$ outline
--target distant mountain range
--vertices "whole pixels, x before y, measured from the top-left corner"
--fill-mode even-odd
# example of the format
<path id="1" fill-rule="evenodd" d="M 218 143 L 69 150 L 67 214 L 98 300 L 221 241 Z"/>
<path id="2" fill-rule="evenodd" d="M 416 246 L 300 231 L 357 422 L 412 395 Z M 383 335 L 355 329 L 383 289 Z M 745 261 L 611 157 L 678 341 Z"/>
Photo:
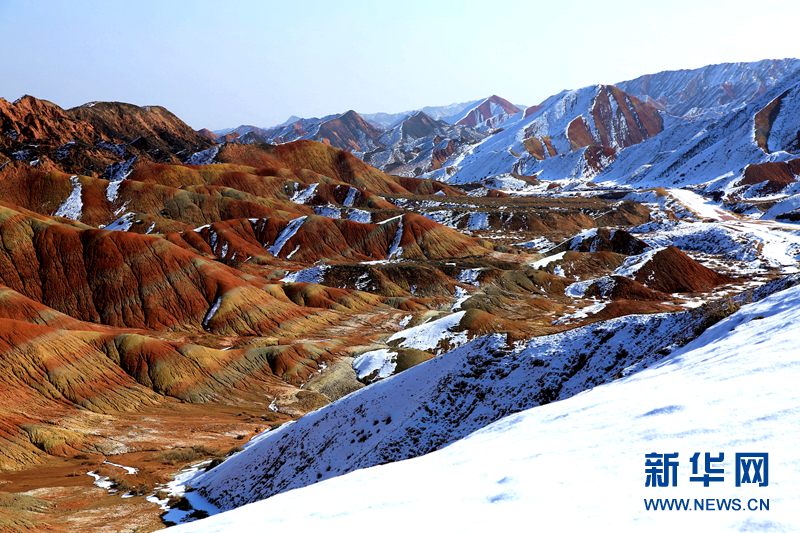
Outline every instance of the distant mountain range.
<path id="1" fill-rule="evenodd" d="M 790 163 L 799 147 L 797 108 L 800 59 L 786 59 L 713 65 L 691 70 L 665 71 L 610 85 L 596 85 L 554 94 L 539 105 L 521 108 L 498 96 L 442 107 L 426 107 L 415 112 L 360 115 L 354 111 L 318 118 L 290 120 L 279 126 L 267 129 L 245 126 L 204 135 L 218 142 L 278 144 L 300 139 L 314 139 L 348 151 L 383 171 L 406 176 L 421 176 L 453 183 L 479 182 L 498 175 L 523 176 L 580 184 L 607 181 L 642 184 L 705 185 L 706 190 L 727 195 L 769 195 L 789 185 L 795 163 Z M 753 129 L 754 143 L 747 138 Z"/>

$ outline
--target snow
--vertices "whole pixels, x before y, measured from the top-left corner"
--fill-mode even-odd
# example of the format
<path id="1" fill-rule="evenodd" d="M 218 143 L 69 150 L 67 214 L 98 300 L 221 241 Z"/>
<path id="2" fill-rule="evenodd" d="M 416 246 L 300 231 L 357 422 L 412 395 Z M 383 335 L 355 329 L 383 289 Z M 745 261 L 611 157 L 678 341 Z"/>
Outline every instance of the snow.
<path id="1" fill-rule="evenodd" d="M 378 370 L 377 378 L 381 379 L 391 376 L 395 369 L 396 365 L 397 352 L 386 349 L 380 349 L 367 352 L 357 357 L 354 361 L 352 365 L 357 374 L 359 380 L 363 379 Z"/>
<path id="2" fill-rule="evenodd" d="M 382 225 L 384 225 L 392 222 L 399 219 L 402 223 L 402 219 L 403 215 L 398 215 L 382 221 L 377 224 Z"/>
<path id="3" fill-rule="evenodd" d="M 108 180 L 113 182 L 125 180 L 133 171 L 133 166 L 138 158 L 138 154 L 129 160 L 112 164 L 106 169 L 105 174 Z"/>
<path id="4" fill-rule="evenodd" d="M 588 280 L 569 284 L 565 289 L 565 296 L 572 298 L 583 298 L 585 294 L 588 290 L 597 280 Z"/>
<path id="5" fill-rule="evenodd" d="M 69 196 L 54 213 L 54 216 L 62 217 L 77 221 L 81 219 L 83 205 L 81 195 L 82 187 L 78 179 L 77 175 L 73 175 L 70 179 L 73 188 Z"/>
<path id="6" fill-rule="evenodd" d="M 128 231 L 134 223 L 135 213 L 126 213 L 126 214 L 113 221 L 103 229 L 109 230 L 118 231 Z"/>
<path id="7" fill-rule="evenodd" d="M 289 200 L 293 202 L 299 204 L 304 204 L 311 200 L 314 196 L 318 184 L 314 183 L 316 184 L 312 184 L 303 191 L 297 190 Z"/>
<path id="8" fill-rule="evenodd" d="M 475 212 L 470 214 L 469 220 L 467 224 L 467 229 L 472 230 L 488 230 L 489 228 L 488 213 L 484 212 Z"/>
<path id="9" fill-rule="evenodd" d="M 402 257 L 403 250 L 400 244 L 402 238 L 403 232 L 403 223 L 402 218 L 399 218 L 398 225 L 395 236 L 391 244 L 387 258 L 390 259 L 394 259 Z"/>
<path id="10" fill-rule="evenodd" d="M 138 469 L 134 467 L 129 467 L 114 463 L 111 462 L 105 459 L 104 463 L 107 464 L 120 468 L 126 471 L 126 474 L 130 475 L 134 475 L 138 473 Z"/>
<path id="11" fill-rule="evenodd" d="M 278 237 L 273 245 L 268 248 L 269 253 L 276 257 L 277 257 L 286 242 L 292 238 L 306 219 L 307 215 L 291 220 Z"/>
<path id="12" fill-rule="evenodd" d="M 441 353 L 439 347 L 443 340 L 449 342 L 451 346 L 464 344 L 468 341 L 466 332 L 455 332 L 451 330 L 457 328 L 466 311 L 459 311 L 439 319 L 395 333 L 385 342 L 389 343 L 396 342 L 399 347 L 413 348 L 434 353 Z"/>
<path id="13" fill-rule="evenodd" d="M 222 302 L 222 296 L 218 296 L 203 321 L 203 327 L 207 327 L 209 322 L 214 316 L 219 308 Z"/>
<path id="14" fill-rule="evenodd" d="M 86 474 L 96 479 L 93 483 L 94 485 L 107 490 L 111 490 L 114 484 L 108 477 L 98 475 L 95 471 L 91 471 Z"/>
<path id="15" fill-rule="evenodd" d="M 699 195 L 691 191 L 683 189 L 668 189 L 669 194 L 674 197 L 679 201 L 701 217 L 721 220 L 723 216 L 731 214 L 722 209 L 718 204 Z"/>
<path id="16" fill-rule="evenodd" d="M 219 508 L 210 503 L 195 492 L 187 489 L 192 480 L 202 475 L 210 461 L 207 460 L 185 468 L 171 481 L 166 484 L 157 486 L 155 490 L 165 490 L 169 496 L 163 500 L 159 500 L 155 495 L 148 496 L 145 500 L 159 505 L 161 509 L 167 512 L 162 515 L 163 520 L 179 524 L 190 520 L 188 516 L 196 510 L 205 511 L 210 515 L 214 515 L 220 512 Z M 176 508 L 170 509 L 167 504 L 170 497 L 182 497 L 187 499 L 191 506 L 191 510 L 185 511 Z"/>
<path id="17" fill-rule="evenodd" d="M 581 245 L 584 241 L 592 239 L 597 236 L 597 228 L 589 228 L 591 229 L 584 230 L 570 240 L 569 249 L 572 250 L 577 250 Z M 591 252 L 596 250 L 590 249 Z"/>
<path id="18" fill-rule="evenodd" d="M 535 269 L 540 269 L 545 267 L 551 263 L 561 260 L 567 252 L 560 252 L 560 253 L 548 256 L 538 260 L 532 263 L 531 267 Z"/>
<path id="19" fill-rule="evenodd" d="M 476 286 L 480 285 L 477 279 L 483 269 L 481 268 L 476 268 L 472 269 L 467 269 L 460 272 L 457 278 L 457 282 L 469 284 Z"/>
<path id="20" fill-rule="evenodd" d="M 118 197 L 119 189 L 121 184 L 121 180 L 117 181 L 113 181 L 109 183 L 106 189 L 106 197 L 109 203 L 115 203 Z"/>
<path id="21" fill-rule="evenodd" d="M 420 214 L 425 217 L 438 223 L 455 229 L 459 227 L 459 223 L 467 214 L 467 212 L 458 212 L 448 209 L 445 210 L 421 212 Z"/>
<path id="22" fill-rule="evenodd" d="M 800 392 L 794 384 L 800 379 L 800 354 L 794 330 L 785 326 L 800 321 L 800 289 L 793 288 L 743 308 L 655 366 L 570 398 L 507 416 L 445 448 L 417 458 L 364 469 L 169 530 L 176 533 L 256 530 L 271 526 L 289 530 L 358 530 L 365 524 L 385 523 L 404 529 L 456 531 L 517 530 L 520 524 L 535 524 L 537 528 L 570 531 L 587 528 L 593 531 L 795 531 L 797 506 L 800 501 L 800 449 L 796 446 L 800 415 Z M 645 511 L 644 498 L 713 498 L 770 499 L 770 511 L 693 513 Z M 769 487 L 734 486 L 733 455 L 738 452 L 771 454 Z M 679 453 L 677 487 L 645 488 L 645 453 Z M 694 452 L 724 453 L 725 480 L 709 489 L 688 480 L 691 474 L 690 458 Z M 408 371 L 370 387 L 390 387 Z"/>
<path id="23" fill-rule="evenodd" d="M 341 208 L 330 204 L 322 206 L 314 206 L 313 208 L 316 215 L 325 217 L 333 219 L 341 219 Z"/>
<path id="24" fill-rule="evenodd" d="M 454 297 L 458 300 L 451 306 L 450 312 L 454 312 L 460 310 L 463 303 L 470 298 L 470 296 L 463 287 L 456 287 Z"/>
<path id="25" fill-rule="evenodd" d="M 759 273 L 776 267 L 785 273 L 797 272 L 797 261 L 800 256 L 800 232 L 777 229 L 752 221 L 727 221 L 723 223 L 711 223 L 663 221 L 650 223 L 629 230 L 652 247 L 664 247 L 673 245 L 684 251 L 718 255 L 736 263 L 736 270 L 742 273 Z"/>
<path id="26" fill-rule="evenodd" d="M 800 194 L 797 194 L 778 202 L 764 213 L 761 217 L 761 219 L 774 219 L 779 216 L 797 209 L 800 209 Z"/>
<path id="27" fill-rule="evenodd" d="M 86 474 L 94 478 L 93 484 L 112 493 L 117 491 L 114 488 L 114 482 L 108 477 L 100 475 L 93 471 L 91 471 Z M 126 475 L 133 475 L 137 474 L 139 470 L 137 468 L 124 466 L 119 464 L 113 463 L 105 459 L 101 464 L 106 464 L 117 467 L 124 470 Z M 122 495 L 123 498 L 131 496 L 128 495 Z"/>
<path id="28" fill-rule="evenodd" d="M 544 237 L 538 237 L 528 241 L 522 242 L 517 244 L 518 246 L 522 246 L 527 248 L 531 248 L 535 250 L 545 250 L 554 247 L 555 243 Z"/>
<path id="29" fill-rule="evenodd" d="M 293 251 L 288 254 L 286 258 L 288 260 L 290 260 L 295 253 L 300 250 L 300 245 L 296 245 L 296 246 Z"/>
<path id="30" fill-rule="evenodd" d="M 371 213 L 363 210 L 357 209 L 353 209 L 348 215 L 347 219 L 355 222 L 364 223 L 371 223 Z"/>
<path id="31" fill-rule="evenodd" d="M 353 207 L 359 195 L 358 189 L 351 187 L 349 187 L 347 195 L 343 203 L 343 206 L 348 207 Z"/>
<path id="32" fill-rule="evenodd" d="M 215 146 L 206 150 L 194 153 L 188 158 L 185 164 L 190 165 L 207 165 L 213 163 L 214 159 L 219 151 L 219 146 Z"/>
<path id="33" fill-rule="evenodd" d="M 310 268 L 290 273 L 280 280 L 286 283 L 294 282 L 315 283 L 321 283 L 326 272 L 331 267 L 323 266 L 315 266 Z"/>
<path id="34" fill-rule="evenodd" d="M 355 286 L 356 290 L 362 291 L 368 288 L 371 282 L 370 277 L 370 272 L 364 272 L 356 279 Z"/>
<path id="35" fill-rule="evenodd" d="M 589 315 L 593 315 L 603 310 L 607 304 L 603 302 L 595 304 L 581 308 L 570 314 L 567 314 L 555 321 L 554 324 L 565 324 L 577 320 L 581 320 L 589 318 Z"/>

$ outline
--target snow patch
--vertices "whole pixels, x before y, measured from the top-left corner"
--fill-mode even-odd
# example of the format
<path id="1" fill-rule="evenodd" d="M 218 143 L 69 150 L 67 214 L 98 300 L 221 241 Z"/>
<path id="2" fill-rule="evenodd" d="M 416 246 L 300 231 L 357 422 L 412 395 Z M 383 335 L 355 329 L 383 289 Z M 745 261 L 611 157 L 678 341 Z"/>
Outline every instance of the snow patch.
<path id="1" fill-rule="evenodd" d="M 135 213 L 126 213 L 126 214 L 107 225 L 104 229 L 108 230 L 117 231 L 128 231 L 132 226 L 134 222 L 135 217 Z"/>
<path id="2" fill-rule="evenodd" d="M 76 174 L 70 178 L 73 188 L 69 197 L 65 200 L 54 214 L 56 216 L 67 218 L 72 220 L 79 221 L 82 215 L 82 207 L 83 207 L 81 195 L 82 187 Z"/>
<path id="3" fill-rule="evenodd" d="M 222 302 L 222 296 L 218 296 L 204 319 L 203 324 L 203 328 L 207 328 L 210 321 L 214 316 L 219 308 Z"/>
<path id="4" fill-rule="evenodd" d="M 302 191 L 297 190 L 290 199 L 293 203 L 300 204 L 305 204 L 313 198 L 318 184 L 314 183 Z"/>
<path id="5" fill-rule="evenodd" d="M 465 344 L 468 340 L 466 332 L 455 332 L 451 330 L 458 326 L 466 311 L 459 311 L 439 319 L 395 333 L 388 339 L 386 343 L 397 342 L 399 347 L 414 348 L 435 353 L 442 352 L 438 348 L 442 341 L 448 341 L 451 348 Z"/>
<path id="6" fill-rule="evenodd" d="M 289 222 L 289 223 L 280 234 L 273 245 L 268 250 L 271 255 L 277 257 L 286 242 L 292 238 L 306 219 L 308 216 L 302 216 Z"/>
<path id="7" fill-rule="evenodd" d="M 376 378 L 381 379 L 391 376 L 396 367 L 397 353 L 387 349 L 380 349 L 367 352 L 357 357 L 353 363 L 353 369 L 356 371 L 358 379 L 363 379 L 378 370 Z"/>
<path id="8" fill-rule="evenodd" d="M 285 283 L 301 282 L 308 283 L 315 283 L 319 284 L 323 281 L 326 271 L 330 269 L 330 267 L 322 265 L 320 266 L 316 266 L 291 273 L 280 280 Z"/>

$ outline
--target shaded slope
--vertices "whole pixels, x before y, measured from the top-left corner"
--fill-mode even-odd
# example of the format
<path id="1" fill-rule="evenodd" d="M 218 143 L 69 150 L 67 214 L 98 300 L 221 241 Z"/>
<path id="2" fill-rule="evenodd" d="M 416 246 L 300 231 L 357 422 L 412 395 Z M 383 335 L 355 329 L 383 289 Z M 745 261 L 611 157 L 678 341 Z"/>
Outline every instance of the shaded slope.
<path id="1" fill-rule="evenodd" d="M 131 143 L 138 148 L 153 153 L 154 149 L 163 152 L 161 159 L 171 159 L 171 153 L 188 155 L 214 145 L 209 139 L 194 130 L 165 108 L 158 106 L 140 106 L 119 102 L 95 102 L 67 110 L 66 114 L 71 118 L 91 124 L 96 130 L 109 137 Z"/>

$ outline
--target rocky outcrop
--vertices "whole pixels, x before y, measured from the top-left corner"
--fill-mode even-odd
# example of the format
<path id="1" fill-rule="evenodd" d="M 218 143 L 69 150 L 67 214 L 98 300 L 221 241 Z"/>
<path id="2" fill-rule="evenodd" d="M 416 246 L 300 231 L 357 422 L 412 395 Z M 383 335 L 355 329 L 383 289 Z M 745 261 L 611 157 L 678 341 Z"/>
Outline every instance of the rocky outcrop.
<path id="1" fill-rule="evenodd" d="M 568 126 L 567 134 L 570 144 L 570 149 L 574 151 L 587 146 L 599 146 L 611 148 L 625 148 L 642 142 L 663 131 L 663 120 L 657 108 L 638 99 L 611 85 L 600 86 L 590 110 L 592 120 L 589 125 L 583 116 L 576 117 Z"/>
<path id="2" fill-rule="evenodd" d="M 492 95 L 470 111 L 455 124 L 459 125 L 475 127 L 498 115 L 506 114 L 507 115 L 512 115 L 523 111 L 506 100 L 496 95 Z"/>
<path id="3" fill-rule="evenodd" d="M 581 252 L 594 252 L 605 251 L 628 255 L 637 255 L 648 249 L 648 245 L 628 232 L 620 229 L 616 230 L 605 228 L 598 228 L 589 230 L 569 240 L 563 242 L 547 252 L 551 254 L 565 252 L 569 250 Z"/>
<path id="4" fill-rule="evenodd" d="M 747 185 L 760 185 L 757 189 L 759 195 L 770 195 L 778 193 L 789 185 L 797 182 L 800 178 L 800 158 L 791 160 L 784 162 L 769 162 L 753 165 L 748 165 L 745 169 L 743 178 L 737 184 L 738 186 Z"/>
<path id="5" fill-rule="evenodd" d="M 754 115 L 754 138 L 758 147 L 768 154 L 770 153 L 768 146 L 769 134 L 775 120 L 781 108 L 781 102 L 791 92 L 788 90 L 783 93 L 774 99 L 766 106 Z"/>
<path id="6" fill-rule="evenodd" d="M 70 118 L 90 124 L 102 135 L 129 143 L 141 150 L 148 152 L 156 159 L 171 160 L 171 154 L 181 154 L 187 157 L 192 153 L 211 147 L 213 143 L 207 138 L 194 130 L 165 108 L 160 106 L 140 106 L 119 102 L 95 102 L 71 109 L 65 112 Z"/>
<path id="7" fill-rule="evenodd" d="M 685 293 L 706 292 L 718 286 L 729 283 L 734 280 L 728 276 L 716 272 L 703 266 L 674 246 L 670 246 L 658 252 L 635 273 L 634 280 L 651 289 L 669 294 L 676 293 Z"/>

